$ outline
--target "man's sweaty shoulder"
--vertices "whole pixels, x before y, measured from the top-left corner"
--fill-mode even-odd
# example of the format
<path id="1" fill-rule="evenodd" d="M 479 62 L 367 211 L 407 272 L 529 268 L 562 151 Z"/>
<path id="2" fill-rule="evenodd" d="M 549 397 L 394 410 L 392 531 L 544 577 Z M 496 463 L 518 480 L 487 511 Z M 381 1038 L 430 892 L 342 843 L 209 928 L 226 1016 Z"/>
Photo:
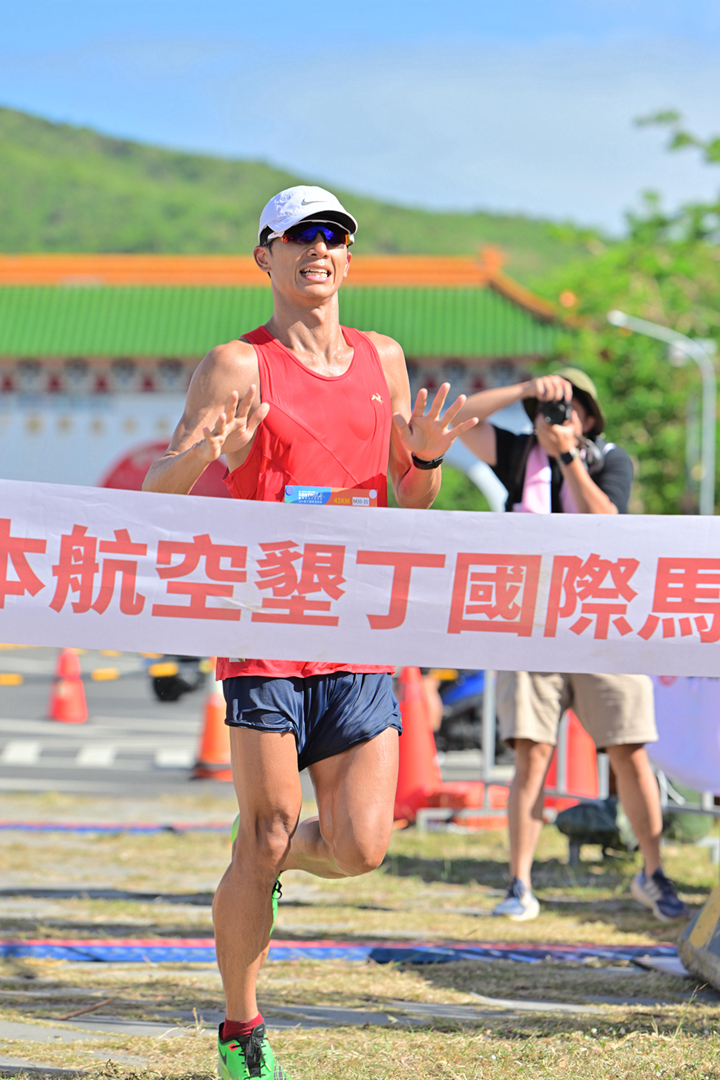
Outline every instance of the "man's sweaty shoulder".
<path id="1" fill-rule="evenodd" d="M 260 404 L 259 372 L 256 353 L 252 345 L 241 338 L 216 346 L 207 353 L 194 372 L 189 386 L 183 415 L 171 439 L 168 453 L 182 452 L 201 438 L 204 425 L 212 427 L 232 392 L 236 391 L 241 401 L 253 384 L 256 388 L 252 406 L 253 412 Z"/>
<path id="2" fill-rule="evenodd" d="M 257 357 L 253 345 L 242 339 L 236 339 L 229 342 L 217 345 L 207 353 L 196 369 L 190 384 L 188 395 L 188 404 L 192 396 L 201 407 L 203 403 L 223 404 L 231 392 L 237 391 L 241 400 L 251 385 L 258 387 L 258 396 L 256 405 L 260 403 L 259 392 L 259 375 Z"/>

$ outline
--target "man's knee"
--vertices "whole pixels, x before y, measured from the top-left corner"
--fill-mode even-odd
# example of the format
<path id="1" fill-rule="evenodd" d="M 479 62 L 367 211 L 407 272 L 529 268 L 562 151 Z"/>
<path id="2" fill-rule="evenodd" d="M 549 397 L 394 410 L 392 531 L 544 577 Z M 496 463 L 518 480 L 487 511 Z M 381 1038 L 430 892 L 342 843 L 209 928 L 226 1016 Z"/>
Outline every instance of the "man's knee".
<path id="1" fill-rule="evenodd" d="M 376 832 L 369 832 L 363 836 L 341 837 L 332 840 L 330 845 L 334 861 L 338 868 L 347 876 L 359 876 L 377 869 L 382 863 L 386 853 L 389 842 L 389 834 L 385 835 L 380 829 L 381 836 Z"/>
<path id="2" fill-rule="evenodd" d="M 544 775 L 551 759 L 554 748 L 551 744 L 543 743 L 524 738 L 515 740 L 515 773 L 518 780 L 532 776 L 540 772 Z"/>
<path id="3" fill-rule="evenodd" d="M 623 744 L 607 747 L 608 756 L 614 771 L 625 770 L 629 769 L 635 771 L 642 768 L 648 760 L 644 744 Z"/>
<path id="4" fill-rule="evenodd" d="M 249 860 L 261 871 L 266 868 L 271 875 L 285 858 L 298 823 L 299 811 L 280 808 L 262 813 L 251 813 L 241 814 L 237 838 L 233 847 L 233 861 L 240 864 Z"/>

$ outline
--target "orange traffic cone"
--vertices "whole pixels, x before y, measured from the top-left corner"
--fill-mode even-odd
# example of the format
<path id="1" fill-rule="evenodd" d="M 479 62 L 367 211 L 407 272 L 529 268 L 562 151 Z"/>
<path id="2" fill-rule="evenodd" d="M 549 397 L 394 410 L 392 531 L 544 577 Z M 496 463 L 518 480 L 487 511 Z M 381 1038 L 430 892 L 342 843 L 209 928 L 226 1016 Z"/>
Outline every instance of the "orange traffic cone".
<path id="1" fill-rule="evenodd" d="M 565 789 L 568 797 L 547 796 L 545 800 L 545 806 L 560 810 L 576 804 L 579 798 L 597 798 L 599 793 L 597 762 L 597 756 L 594 743 L 573 712 L 568 710 Z M 547 787 L 552 788 L 557 786 L 557 750 L 553 755 L 545 782 Z"/>
<path id="2" fill-rule="evenodd" d="M 63 649 L 58 658 L 55 680 L 52 686 L 48 709 L 48 718 L 65 723 L 83 723 L 87 721 L 88 715 L 84 686 L 81 677 L 80 662 L 76 651 L 72 649 Z"/>
<path id="3" fill-rule="evenodd" d="M 78 654 L 75 649 L 67 648 L 60 651 L 57 663 L 55 675 L 56 679 L 73 679 L 81 677 L 81 668 Z"/>
<path id="4" fill-rule="evenodd" d="M 428 805 L 428 795 L 442 785 L 442 778 L 422 687 L 421 675 L 419 667 L 406 667 L 400 672 L 399 689 L 400 707 L 404 731 L 399 741 L 399 768 L 394 813 L 395 820 L 414 821 L 418 808 Z"/>
<path id="5" fill-rule="evenodd" d="M 597 754 L 593 740 L 580 723 L 574 713 L 570 711 L 569 716 L 567 770 L 567 789 L 575 795 L 587 798 L 597 798 L 599 793 Z"/>
<path id="6" fill-rule="evenodd" d="M 222 684 L 216 680 L 205 702 L 203 717 L 203 729 L 196 763 L 193 770 L 193 778 L 210 778 L 220 781 L 232 781 L 229 730 L 225 723 L 226 711 L 226 704 L 222 689 Z"/>

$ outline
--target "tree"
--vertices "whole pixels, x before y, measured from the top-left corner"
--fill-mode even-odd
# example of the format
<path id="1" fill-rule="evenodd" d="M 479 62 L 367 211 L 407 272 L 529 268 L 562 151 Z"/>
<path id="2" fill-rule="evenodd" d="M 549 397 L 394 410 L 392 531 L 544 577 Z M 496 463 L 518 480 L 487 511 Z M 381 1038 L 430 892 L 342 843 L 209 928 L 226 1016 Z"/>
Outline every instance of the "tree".
<path id="1" fill-rule="evenodd" d="M 692 443 L 696 424 L 693 415 L 699 395 L 699 380 L 694 364 L 680 370 L 670 365 L 661 343 L 608 326 L 605 313 L 613 308 L 672 327 L 689 336 L 720 341 L 720 199 L 711 203 L 688 203 L 669 213 L 656 192 L 644 192 L 640 210 L 626 214 L 627 234 L 620 242 L 606 243 L 598 235 L 586 242 L 592 258 L 570 266 L 544 283 L 543 292 L 556 295 L 571 314 L 569 320 L 574 328 L 561 342 L 560 359 L 581 366 L 595 381 L 608 418 L 608 436 L 626 448 L 636 462 L 636 483 L 631 510 L 648 513 L 696 513 L 699 472 L 693 459 Z M 720 137 L 702 140 L 684 131 L 681 115 L 669 110 L 638 121 L 671 127 L 669 149 L 699 148 L 709 164 L 720 163 Z"/>

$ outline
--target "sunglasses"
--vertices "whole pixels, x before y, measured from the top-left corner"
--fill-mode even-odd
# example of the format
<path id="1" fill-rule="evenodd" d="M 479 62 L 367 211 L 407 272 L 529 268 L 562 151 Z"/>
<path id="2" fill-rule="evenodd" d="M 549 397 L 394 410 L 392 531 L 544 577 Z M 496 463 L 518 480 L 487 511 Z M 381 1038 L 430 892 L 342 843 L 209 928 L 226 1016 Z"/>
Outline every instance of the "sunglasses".
<path id="1" fill-rule="evenodd" d="M 353 237 L 339 225 L 314 223 L 301 223 L 288 229 L 281 234 L 270 234 L 268 241 L 278 238 L 285 243 L 294 243 L 306 246 L 312 245 L 315 241 L 318 234 L 322 236 L 328 247 L 348 246 L 352 243 Z"/>

